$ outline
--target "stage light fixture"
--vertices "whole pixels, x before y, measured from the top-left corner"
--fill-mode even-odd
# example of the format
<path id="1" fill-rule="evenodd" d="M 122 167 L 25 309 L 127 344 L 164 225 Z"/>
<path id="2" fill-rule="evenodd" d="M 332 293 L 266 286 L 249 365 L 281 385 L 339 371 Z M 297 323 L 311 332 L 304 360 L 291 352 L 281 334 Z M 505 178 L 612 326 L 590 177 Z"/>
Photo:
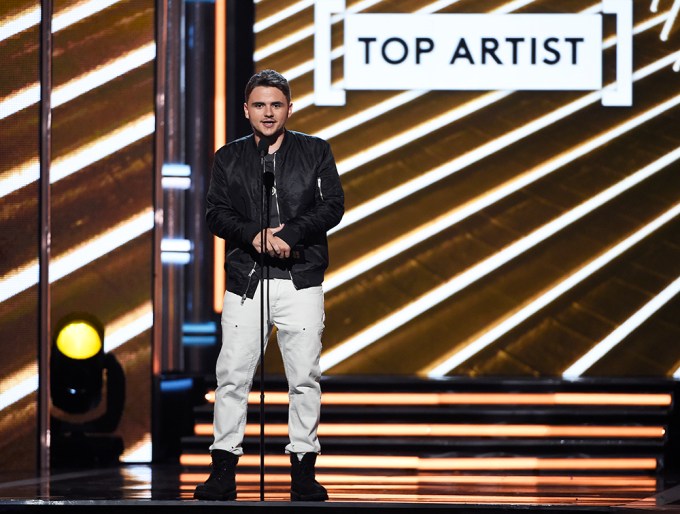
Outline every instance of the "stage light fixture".
<path id="1" fill-rule="evenodd" d="M 116 429 L 122 416 L 125 400 L 125 378 L 123 368 L 113 354 L 104 352 L 104 325 L 95 317 L 86 313 L 72 313 L 60 320 L 55 327 L 50 362 L 50 383 L 52 404 L 55 408 L 51 417 L 51 428 L 52 436 L 51 455 L 52 465 L 56 467 L 75 467 L 117 463 L 124 448 L 122 438 L 112 434 Z M 104 408 L 97 409 L 101 403 L 104 386 L 106 391 L 106 400 Z"/>
<path id="2" fill-rule="evenodd" d="M 104 334 L 104 327 L 95 317 L 85 314 L 72 314 L 61 320 L 56 327 L 51 359 L 51 390 L 53 405 L 66 412 L 76 414 L 84 413 L 96 407 L 100 403 L 103 382 L 102 375 L 104 360 L 103 344 Z"/>

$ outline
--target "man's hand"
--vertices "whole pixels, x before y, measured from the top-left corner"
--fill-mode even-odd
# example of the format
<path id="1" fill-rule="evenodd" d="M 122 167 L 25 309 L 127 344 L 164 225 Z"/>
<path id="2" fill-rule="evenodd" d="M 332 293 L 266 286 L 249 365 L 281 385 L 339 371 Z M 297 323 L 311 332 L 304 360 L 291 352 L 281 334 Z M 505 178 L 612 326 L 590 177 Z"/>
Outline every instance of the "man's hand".
<path id="1" fill-rule="evenodd" d="M 272 236 L 272 240 L 274 241 L 273 249 L 275 250 L 275 254 L 273 255 L 270 253 L 271 256 L 280 257 L 278 258 L 286 259 L 290 257 L 291 253 L 291 247 L 282 239 L 276 236 L 279 231 L 284 228 L 284 224 L 281 224 L 279 227 L 271 229 Z"/>
<path id="2" fill-rule="evenodd" d="M 275 235 L 278 232 L 282 229 L 284 225 L 280 225 L 279 227 L 272 228 L 268 228 L 264 231 L 265 235 L 264 250 L 267 254 L 273 257 L 285 259 L 290 257 L 291 248 L 286 242 Z M 263 249 L 262 240 L 262 232 L 258 232 L 252 242 L 253 246 L 258 253 L 261 253 Z"/>

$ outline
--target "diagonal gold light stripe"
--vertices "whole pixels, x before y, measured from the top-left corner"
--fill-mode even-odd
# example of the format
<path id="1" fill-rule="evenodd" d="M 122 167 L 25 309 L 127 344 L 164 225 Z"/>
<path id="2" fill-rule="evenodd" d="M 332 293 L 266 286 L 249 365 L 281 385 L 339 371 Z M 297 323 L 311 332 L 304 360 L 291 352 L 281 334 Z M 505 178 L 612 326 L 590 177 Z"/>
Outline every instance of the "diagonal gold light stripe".
<path id="1" fill-rule="evenodd" d="M 69 153 L 54 160 L 51 167 L 50 182 L 53 184 L 101 160 L 154 133 L 155 129 L 155 117 L 153 113 L 148 113 Z M 38 159 L 34 158 L 10 169 L 0 177 L 0 199 L 38 180 L 39 176 L 39 166 Z"/>
<path id="2" fill-rule="evenodd" d="M 52 24 L 52 31 L 55 33 L 107 8 L 121 1 L 122 0 L 83 0 L 55 14 Z M 4 20 L 0 25 L 0 42 L 10 38 L 40 23 L 41 15 L 40 7 L 25 10 L 8 19 Z"/>
<path id="3" fill-rule="evenodd" d="M 131 217 L 106 231 L 79 244 L 52 259 L 50 263 L 50 283 L 55 282 L 140 236 L 152 230 L 154 226 L 154 219 L 153 210 L 149 208 Z M 0 279 L 0 302 L 4 302 L 38 283 L 38 259 L 32 261 L 9 272 Z"/>
<path id="4" fill-rule="evenodd" d="M 52 96 L 52 107 L 56 108 L 86 93 L 154 60 L 155 56 L 155 43 L 152 42 L 113 59 L 91 71 L 85 73 L 54 89 Z M 37 103 L 40 99 L 40 85 L 36 83 L 11 94 L 0 100 L 0 120 L 10 116 Z"/>
<path id="5" fill-rule="evenodd" d="M 474 337 L 458 346 L 455 350 L 435 364 L 424 368 L 421 372 L 430 377 L 440 377 L 448 373 L 456 367 L 475 355 L 544 307 L 567 292 L 623 253 L 680 214 L 680 203 L 675 206 L 597 257 L 586 263 L 573 273 L 533 298 L 525 305 L 517 311 L 485 328 L 483 333 L 478 333 Z"/>
<path id="6" fill-rule="evenodd" d="M 321 370 L 328 370 L 384 336 L 440 303 L 499 267 L 532 248 L 537 244 L 578 220 L 598 206 L 612 198 L 607 191 L 571 210 L 547 224 L 542 226 L 499 252 L 480 262 L 436 288 L 348 339 L 322 355 L 321 360 Z M 463 355 L 467 355 L 458 351 L 456 355 L 448 357 L 444 363 L 427 372 L 429 376 L 440 376 Z M 680 94 L 664 105 L 667 109 L 680 103 Z M 488 331 L 484 336 L 484 340 L 491 337 Z M 666 216 L 671 216 L 674 211 L 670 211 Z M 661 109 L 657 115 L 665 111 Z M 638 236 L 633 235 L 631 241 Z M 673 154 L 674 159 L 679 158 Z"/>
<path id="7" fill-rule="evenodd" d="M 680 277 L 678 277 L 668 286 L 622 323 L 604 339 L 600 341 L 584 355 L 563 372 L 562 376 L 565 378 L 574 379 L 579 377 L 600 360 L 625 338 L 645 322 L 648 318 L 671 300 L 680 292 Z"/>

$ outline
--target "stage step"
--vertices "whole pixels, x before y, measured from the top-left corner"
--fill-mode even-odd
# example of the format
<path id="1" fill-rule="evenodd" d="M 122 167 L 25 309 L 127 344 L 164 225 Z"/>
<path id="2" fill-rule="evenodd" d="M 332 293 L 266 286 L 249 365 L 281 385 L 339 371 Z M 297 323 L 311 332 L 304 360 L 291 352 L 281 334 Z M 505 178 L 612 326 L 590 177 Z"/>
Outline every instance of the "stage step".
<path id="1" fill-rule="evenodd" d="M 323 381 L 322 418 L 319 434 L 324 450 L 320 465 L 331 468 L 361 467 L 361 461 L 377 469 L 390 469 L 402 465 L 417 471 L 439 469 L 443 471 L 508 469 L 591 472 L 596 470 L 656 472 L 672 463 L 670 432 L 677 431 L 677 413 L 673 407 L 678 383 L 671 381 L 632 381 L 494 380 L 456 379 L 439 381 L 393 378 L 366 380 L 334 377 Z M 283 450 L 287 442 L 287 398 L 284 379 L 267 382 L 265 418 L 265 452 L 271 465 L 288 465 Z M 193 434 L 183 436 L 180 462 L 187 466 L 207 466 L 209 462 L 208 448 L 212 440 L 213 384 L 206 383 L 203 403 L 194 408 Z M 243 465 L 259 453 L 259 392 L 250 395 L 244 450 L 246 455 Z"/>

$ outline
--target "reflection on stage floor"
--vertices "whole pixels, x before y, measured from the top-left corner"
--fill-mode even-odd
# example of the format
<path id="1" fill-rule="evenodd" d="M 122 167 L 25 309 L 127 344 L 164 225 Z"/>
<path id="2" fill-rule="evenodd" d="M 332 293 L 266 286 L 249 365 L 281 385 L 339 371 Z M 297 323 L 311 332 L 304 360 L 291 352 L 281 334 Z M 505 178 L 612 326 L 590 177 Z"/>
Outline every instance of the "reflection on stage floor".
<path id="1" fill-rule="evenodd" d="M 639 509 L 647 511 L 680 512 L 680 487 L 674 481 L 652 476 L 621 474 L 608 474 L 492 473 L 413 473 L 398 470 L 388 473 L 374 474 L 364 469 L 335 471 L 321 466 L 316 477 L 329 489 L 330 501 L 316 506 L 326 508 L 354 506 L 376 512 L 397 507 L 418 511 L 422 508 L 461 508 L 500 512 L 513 510 L 562 511 L 574 509 L 583 512 L 628 512 Z M 55 473 L 39 478 L 4 475 L 0 488 L 0 511 L 19 511 L 21 506 L 69 504 L 137 506 L 165 505 L 169 508 L 199 506 L 210 502 L 197 502 L 192 497 L 195 486 L 207 478 L 208 469 L 203 472 L 172 465 L 125 465 L 115 468 Z M 289 502 L 289 478 L 285 467 L 273 467 L 267 470 L 265 481 L 265 504 L 260 502 L 260 476 L 257 467 L 239 467 L 238 480 L 238 500 L 232 506 L 250 507 L 261 509 L 268 506 L 276 507 Z"/>

